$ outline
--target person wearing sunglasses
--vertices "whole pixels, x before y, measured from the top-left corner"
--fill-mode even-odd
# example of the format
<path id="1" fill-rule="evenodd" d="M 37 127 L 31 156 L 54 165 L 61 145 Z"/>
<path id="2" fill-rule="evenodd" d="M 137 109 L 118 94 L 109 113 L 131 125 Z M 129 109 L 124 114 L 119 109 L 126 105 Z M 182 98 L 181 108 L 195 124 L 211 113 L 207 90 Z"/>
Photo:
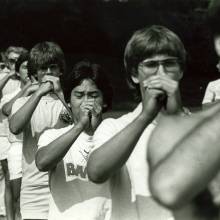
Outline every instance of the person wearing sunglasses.
<path id="1" fill-rule="evenodd" d="M 7 218 L 13 220 L 14 218 L 13 204 L 12 199 L 12 195 L 9 176 L 10 176 L 8 166 L 8 159 L 10 147 L 10 143 L 8 139 L 9 130 L 8 127 L 8 119 L 6 115 L 4 115 L 3 111 L 3 107 L 6 102 L 7 102 L 12 98 L 20 91 L 20 87 L 21 83 L 19 79 L 15 76 L 14 72 L 11 72 L 8 64 L 7 59 L 6 53 L 1 53 L 0 70 L 1 68 L 0 81 L 0 88 L 1 94 L 0 109 L 1 107 L 0 114 L 1 121 L 0 126 L 1 145 L 0 152 L 0 161 L 3 168 L 3 173 L 5 177 L 6 186 L 5 189 L 5 194 L 6 212 Z M 21 51 L 26 51 L 25 49 Z"/>
<path id="2" fill-rule="evenodd" d="M 9 46 L 6 50 L 4 54 L 4 56 L 5 58 L 3 63 L 1 63 L 0 68 L 4 68 L 1 70 L 4 70 L 4 74 L 1 74 L 0 77 L 0 89 L 2 94 L 1 95 L 3 96 L 7 94 L 13 93 L 17 88 L 20 88 L 20 82 L 19 78 L 16 73 L 15 68 L 15 64 L 19 56 L 23 54 L 28 52 L 26 48 L 22 47 Z M 14 60 L 14 64 L 12 65 L 10 64 L 9 59 Z"/>
<path id="3" fill-rule="evenodd" d="M 35 154 L 37 150 L 37 143 L 40 135 L 45 129 L 57 127 L 58 129 L 60 125 L 60 115 L 65 107 L 58 97 L 63 97 L 62 90 L 60 84 L 60 76 L 65 73 L 65 61 L 64 54 L 59 45 L 53 42 L 44 41 L 37 44 L 30 51 L 28 62 L 28 74 L 32 82 L 31 95 L 17 99 L 13 105 L 11 115 L 9 122 L 9 126 L 12 133 L 17 135 L 23 132 L 23 145 L 22 176 L 22 180 L 20 196 L 20 206 L 22 219 L 48 219 L 49 201 L 48 172 L 41 172 L 37 169 L 35 161 Z"/>
<path id="4" fill-rule="evenodd" d="M 117 119 L 107 119 L 103 121 L 96 131 L 94 136 L 95 144 L 95 149 L 91 152 L 88 163 L 88 175 L 91 180 L 96 183 L 103 183 L 110 178 L 112 184 L 111 188 L 112 196 L 112 219 L 122 220 L 157 219 L 161 219 L 168 220 L 173 219 L 172 213 L 154 200 L 150 192 L 148 183 L 149 167 L 146 157 L 149 137 L 152 132 L 157 125 L 162 114 L 184 114 L 179 89 L 179 82 L 183 75 L 186 54 L 184 46 L 178 36 L 173 32 L 165 27 L 156 25 L 153 25 L 136 31 L 129 40 L 126 46 L 124 56 L 124 62 L 130 85 L 133 87 L 140 102 L 134 111 L 122 116 Z"/>
<path id="5" fill-rule="evenodd" d="M 21 54 L 29 52 L 24 47 L 10 46 L 7 48 L 5 54 L 6 52 L 7 63 L 9 67 L 11 72 L 15 73 L 15 66 L 16 62 Z"/>
<path id="6" fill-rule="evenodd" d="M 13 135 L 10 131 L 7 132 L 9 133 L 8 138 L 10 143 L 10 147 L 8 153 L 8 159 L 7 157 L 8 164 L 10 183 L 12 191 L 13 206 L 15 219 L 20 219 L 20 190 L 21 186 L 22 168 L 22 148 L 23 138 L 22 134 L 17 135 Z M 30 92 L 31 83 L 27 71 L 27 62 L 29 57 L 29 53 L 27 52 L 20 55 L 17 61 L 15 66 L 15 70 L 20 80 L 20 87 L 14 90 L 14 92 L 6 95 L 2 98 L 2 102 L 5 103 L 2 108 L 2 111 L 5 116 L 10 117 L 12 106 L 17 99 L 23 96 L 29 96 L 28 89 Z"/>
<path id="7" fill-rule="evenodd" d="M 2 94 L 5 94 L 5 90 L 3 91 L 4 86 L 5 86 L 9 79 L 8 76 L 10 72 L 9 68 L 6 63 L 6 58 L 4 52 L 1 52 L 0 55 L 0 89 L 1 93 L 0 110 L 0 143 L 1 141 L 0 154 L 1 174 L 4 179 L 3 180 L 5 183 L 4 192 L 0 195 L 3 195 L 3 202 L 4 200 L 6 214 L 8 219 L 13 220 L 13 215 L 12 198 L 12 194 L 9 183 L 9 175 L 7 159 L 8 157 L 8 152 L 10 145 L 9 140 L 8 142 L 7 122 L 7 118 L 2 112 L 2 104 L 3 106 L 2 98 Z"/>

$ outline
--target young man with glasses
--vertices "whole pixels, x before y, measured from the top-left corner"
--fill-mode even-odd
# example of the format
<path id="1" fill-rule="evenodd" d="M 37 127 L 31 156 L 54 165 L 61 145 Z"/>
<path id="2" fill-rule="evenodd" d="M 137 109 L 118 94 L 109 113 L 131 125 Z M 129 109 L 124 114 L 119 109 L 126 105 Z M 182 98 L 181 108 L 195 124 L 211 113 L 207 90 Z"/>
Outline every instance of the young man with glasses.
<path id="1" fill-rule="evenodd" d="M 137 31 L 133 34 L 126 47 L 124 57 L 124 61 L 128 76 L 129 81 L 139 95 L 141 102 L 134 111 L 123 116 L 117 119 L 107 119 L 103 121 L 95 133 L 94 137 L 96 149 L 91 154 L 88 163 L 88 174 L 90 179 L 96 183 L 100 183 L 110 179 L 111 183 L 112 199 L 112 219 L 120 220 L 159 219 L 173 219 L 172 214 L 166 209 L 162 207 L 153 199 L 149 190 L 148 180 L 149 166 L 146 160 L 146 156 L 148 148 L 148 140 L 150 135 L 158 123 L 158 119 L 163 113 L 174 114 L 182 113 L 182 109 L 179 87 L 179 82 L 182 77 L 184 68 L 186 52 L 182 43 L 178 36 L 168 29 L 162 26 L 153 25 Z"/>
<path id="2" fill-rule="evenodd" d="M 21 211 L 22 219 L 48 219 L 49 201 L 48 172 L 40 172 L 37 168 L 35 162 L 35 154 L 37 150 L 37 144 L 39 136 L 45 129 L 59 127 L 59 116 L 64 107 L 62 103 L 57 97 L 64 97 L 60 85 L 60 77 L 65 71 L 65 61 L 62 49 L 56 44 L 52 42 L 43 42 L 37 44 L 31 49 L 28 62 L 28 73 L 31 79 L 37 78 L 38 82 L 34 81 L 32 87 L 32 92 L 31 96 L 23 97 L 16 100 L 12 107 L 12 115 L 10 119 L 10 130 L 15 134 L 23 133 L 23 162 L 22 179 L 20 199 Z"/>

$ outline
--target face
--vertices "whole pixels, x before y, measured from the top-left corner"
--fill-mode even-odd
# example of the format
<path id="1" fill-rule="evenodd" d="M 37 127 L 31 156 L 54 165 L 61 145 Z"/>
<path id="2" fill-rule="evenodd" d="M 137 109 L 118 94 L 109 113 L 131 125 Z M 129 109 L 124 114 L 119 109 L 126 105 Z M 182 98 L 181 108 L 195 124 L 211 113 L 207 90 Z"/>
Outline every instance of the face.
<path id="1" fill-rule="evenodd" d="M 214 38 L 214 46 L 216 53 L 219 58 L 220 59 L 220 35 L 216 36 Z M 220 60 L 219 61 L 216 66 L 219 72 L 220 72 Z"/>
<path id="2" fill-rule="evenodd" d="M 8 66 L 8 65 L 3 62 L 0 62 L 0 74 L 8 74 L 10 71 L 9 67 Z"/>
<path id="3" fill-rule="evenodd" d="M 15 71 L 15 64 L 19 56 L 20 55 L 14 52 L 10 52 L 8 55 L 8 63 L 11 71 Z"/>
<path id="4" fill-rule="evenodd" d="M 219 58 L 220 56 L 220 35 L 218 35 L 214 37 L 214 46 L 216 53 L 218 56 Z"/>
<path id="5" fill-rule="evenodd" d="M 71 93 L 71 98 L 70 102 L 74 120 L 78 120 L 79 113 L 81 104 L 87 100 L 94 100 L 94 104 L 96 101 L 96 103 L 102 107 L 103 107 L 103 97 L 102 92 L 98 89 L 96 85 L 93 81 L 89 79 L 84 79 L 81 84 L 73 89 Z"/>
<path id="6" fill-rule="evenodd" d="M 44 66 L 39 69 L 38 69 L 37 73 L 38 81 L 41 82 L 43 81 L 41 80 L 45 77 L 44 76 L 48 75 L 52 75 L 53 76 L 58 77 L 62 75 L 60 68 L 58 64 L 51 64 Z"/>
<path id="7" fill-rule="evenodd" d="M 27 82 L 29 78 L 28 79 L 28 75 L 27 72 L 28 74 L 27 65 L 27 61 L 24 61 L 20 66 L 19 71 L 19 75 L 22 82 L 25 83 Z"/>
<path id="8" fill-rule="evenodd" d="M 139 63 L 138 68 L 138 73 L 136 79 L 137 77 L 138 82 L 143 82 L 141 81 L 145 80 L 151 76 L 156 75 L 166 76 L 174 80 L 178 81 L 181 79 L 182 75 L 182 71 L 178 60 L 176 57 L 172 57 L 167 55 L 157 55 L 150 58 L 148 58 Z"/>
<path id="9" fill-rule="evenodd" d="M 178 81 L 181 79 L 183 73 L 179 62 L 177 58 L 178 57 L 174 57 L 166 55 L 155 55 L 140 62 L 137 69 L 137 74 L 136 76 L 132 76 L 134 83 L 139 84 L 140 84 L 140 89 L 143 94 L 144 88 L 142 88 L 142 82 L 150 77 L 155 75 L 164 76 L 168 77 L 173 80 Z"/>

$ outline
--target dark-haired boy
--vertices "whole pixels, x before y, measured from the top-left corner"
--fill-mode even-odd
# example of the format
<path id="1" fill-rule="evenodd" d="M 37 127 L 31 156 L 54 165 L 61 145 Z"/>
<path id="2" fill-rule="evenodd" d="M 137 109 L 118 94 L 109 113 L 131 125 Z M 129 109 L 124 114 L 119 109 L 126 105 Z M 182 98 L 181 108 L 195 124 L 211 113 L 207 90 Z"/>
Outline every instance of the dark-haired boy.
<path id="1" fill-rule="evenodd" d="M 20 199 L 22 219 L 47 219 L 48 213 L 48 199 L 49 195 L 48 178 L 47 172 L 39 172 L 35 163 L 35 155 L 37 148 L 37 142 L 40 135 L 47 128 L 55 127 L 59 122 L 59 118 L 60 114 L 63 109 L 63 104 L 54 93 L 56 93 L 62 96 L 62 92 L 60 86 L 60 76 L 65 72 L 65 61 L 62 49 L 56 44 L 52 42 L 43 42 L 37 44 L 31 49 L 28 64 L 28 73 L 33 80 L 33 77 L 37 78 L 39 84 L 35 83 L 32 86 L 32 95 L 30 96 L 17 99 L 12 108 L 12 115 L 10 119 L 10 129 L 12 133 L 17 134 L 23 132 L 23 169 L 21 191 Z"/>

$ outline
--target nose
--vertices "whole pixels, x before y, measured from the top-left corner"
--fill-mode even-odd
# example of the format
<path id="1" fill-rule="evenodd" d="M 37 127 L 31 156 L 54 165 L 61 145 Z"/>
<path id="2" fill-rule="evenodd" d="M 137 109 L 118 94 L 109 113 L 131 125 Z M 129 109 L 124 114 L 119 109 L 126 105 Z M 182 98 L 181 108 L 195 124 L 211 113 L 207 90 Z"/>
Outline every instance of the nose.
<path id="1" fill-rule="evenodd" d="M 91 97 L 92 96 L 86 95 L 84 97 L 84 101 L 91 100 L 95 99 Z"/>
<path id="2" fill-rule="evenodd" d="M 166 73 L 164 66 L 161 64 L 158 65 L 157 74 L 162 76 L 163 74 L 163 76 L 167 74 Z"/>
<path id="3" fill-rule="evenodd" d="M 46 74 L 51 74 L 52 72 L 50 67 L 48 67 L 46 71 Z"/>

